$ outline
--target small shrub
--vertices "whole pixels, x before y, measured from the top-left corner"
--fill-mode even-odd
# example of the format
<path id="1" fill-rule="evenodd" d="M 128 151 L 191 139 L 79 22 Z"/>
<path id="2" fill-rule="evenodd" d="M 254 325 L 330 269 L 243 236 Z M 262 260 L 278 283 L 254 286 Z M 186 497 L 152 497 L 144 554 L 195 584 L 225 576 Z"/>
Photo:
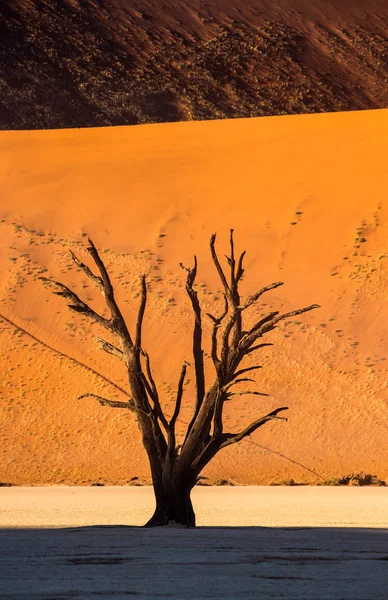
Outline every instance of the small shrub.
<path id="1" fill-rule="evenodd" d="M 331 479 L 320 482 L 316 485 L 333 486 L 363 486 L 367 485 L 378 486 L 386 486 L 386 482 L 380 480 L 377 476 L 369 474 L 362 472 L 354 473 L 349 475 L 340 477 L 336 477 Z"/>

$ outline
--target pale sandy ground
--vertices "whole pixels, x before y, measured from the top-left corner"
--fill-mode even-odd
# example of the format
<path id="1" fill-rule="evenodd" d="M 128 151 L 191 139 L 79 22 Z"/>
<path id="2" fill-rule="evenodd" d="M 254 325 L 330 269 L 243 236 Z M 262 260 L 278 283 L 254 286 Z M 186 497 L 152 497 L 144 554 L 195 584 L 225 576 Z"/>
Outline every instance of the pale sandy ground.
<path id="1" fill-rule="evenodd" d="M 153 503 L 152 488 L 88 488 L 51 487 L 47 488 L 5 488 L 0 491 L 1 600 L 83 600 L 138 597 L 145 600 L 156 598 L 234 598 L 353 600 L 385 599 L 387 595 L 388 526 L 388 490 L 381 488 L 278 488 L 254 487 L 232 488 L 198 488 L 193 492 L 199 526 L 197 530 L 173 529 L 144 530 L 137 527 L 148 517 Z"/>
<path id="2" fill-rule="evenodd" d="M 288 423 L 269 423 L 243 443 L 220 452 L 204 474 L 211 479 L 229 478 L 241 484 L 268 484 L 289 478 L 310 483 L 363 470 L 388 481 L 388 204 L 388 110 L 361 112 L 80 130 L 0 132 L 0 313 L 9 320 L 0 319 L 0 482 L 20 484 L 126 484 L 133 476 L 149 477 L 149 469 L 133 415 L 99 406 L 93 399 L 77 400 L 86 391 L 123 400 L 124 396 L 102 376 L 127 389 L 127 378 L 120 362 L 97 349 L 95 338 L 106 334 L 65 309 L 65 303 L 42 286 L 39 275 L 49 275 L 72 287 L 98 310 L 103 308 L 100 294 L 72 264 L 68 250 L 73 249 L 87 262 L 86 235 L 90 233 L 108 265 L 125 318 L 133 331 L 139 300 L 139 275 L 146 272 L 149 283 L 149 302 L 144 322 L 144 346 L 150 355 L 163 406 L 169 414 L 183 360 L 191 360 L 193 320 L 179 263 L 192 264 L 194 252 L 198 257 L 198 294 L 203 307 L 207 384 L 215 377 L 209 358 L 210 321 L 205 312 L 219 314 L 223 307 L 222 293 L 209 254 L 209 236 L 217 230 L 220 258 L 227 252 L 229 227 L 235 227 L 236 250 L 247 250 L 242 298 L 272 282 L 285 281 L 285 285 L 267 294 L 247 318 L 251 321 L 273 310 L 285 311 L 318 302 L 322 308 L 285 323 L 265 339 L 275 345 L 254 356 L 262 367 L 254 387 L 271 397 L 238 396 L 226 406 L 225 431 L 238 432 L 257 417 L 279 406 L 289 406 Z M 190 368 L 178 433 L 181 437 L 193 411 L 194 375 Z"/>
<path id="3" fill-rule="evenodd" d="M 216 487 L 196 486 L 193 494 L 198 526 L 223 526 L 307 527 L 356 527 L 379 528 L 388 527 L 388 487 L 313 487 L 307 486 L 285 487 L 248 486 L 240 487 Z M 0 490 L 0 527 L 64 527 L 106 525 L 121 525 L 140 526 L 147 521 L 154 507 L 152 487 L 83 487 L 53 486 L 49 487 L 24 487 L 4 488 Z"/>

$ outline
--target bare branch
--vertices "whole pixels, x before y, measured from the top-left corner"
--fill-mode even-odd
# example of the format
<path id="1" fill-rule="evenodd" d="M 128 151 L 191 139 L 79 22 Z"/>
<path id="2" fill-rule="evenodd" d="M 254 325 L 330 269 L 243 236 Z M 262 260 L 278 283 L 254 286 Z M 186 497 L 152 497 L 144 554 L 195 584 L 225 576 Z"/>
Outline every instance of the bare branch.
<path id="1" fill-rule="evenodd" d="M 253 352 L 262 348 L 267 347 L 273 346 L 273 343 L 261 343 L 263 344 L 259 344 L 250 348 L 246 351 L 246 355 L 247 355 Z"/>
<path id="2" fill-rule="evenodd" d="M 256 366 L 247 367 L 236 372 L 232 375 L 232 379 L 235 379 L 245 373 L 255 370 L 261 369 L 263 367 L 259 365 L 254 365 Z"/>
<path id="3" fill-rule="evenodd" d="M 101 278 L 95 275 L 94 274 L 89 267 L 79 260 L 77 256 L 71 251 L 70 252 L 71 256 L 74 263 L 85 273 L 87 277 L 93 281 L 100 289 L 101 290 L 103 290 L 103 282 Z"/>
<path id="4" fill-rule="evenodd" d="M 267 415 L 258 419 L 252 423 L 241 432 L 237 434 L 230 434 L 228 433 L 223 436 L 224 441 L 220 444 L 220 449 L 225 447 L 233 443 L 237 443 L 246 437 L 250 435 L 260 427 L 270 420 L 280 420 L 287 421 L 286 417 L 281 417 L 277 416 L 279 412 L 283 411 L 288 410 L 288 407 L 282 407 L 273 411 Z"/>
<path id="5" fill-rule="evenodd" d="M 92 240 L 89 237 L 88 239 L 89 247 L 88 245 L 87 250 L 92 257 L 94 261 L 100 272 L 105 292 L 106 293 L 111 294 L 113 290 L 113 287 L 111 283 L 110 278 L 104 263 L 100 257 L 98 252 Z"/>
<path id="6" fill-rule="evenodd" d="M 243 382 L 251 382 L 255 383 L 255 380 L 254 380 L 250 378 L 240 378 L 230 382 L 224 386 L 222 387 L 222 391 L 225 392 L 226 392 L 233 386 Z"/>
<path id="7" fill-rule="evenodd" d="M 98 323 L 110 331 L 111 331 L 111 322 L 97 313 L 87 304 L 80 299 L 79 296 L 63 284 L 54 280 L 44 277 L 38 278 L 45 283 L 52 285 L 60 289 L 61 291 L 53 293 L 70 301 L 67 307 L 71 310 L 82 314 L 93 321 Z"/>
<path id="8" fill-rule="evenodd" d="M 225 307 L 223 313 L 218 318 L 208 312 L 207 314 L 213 322 L 212 337 L 211 335 L 212 345 L 211 355 L 212 357 L 213 363 L 220 377 L 219 368 L 220 364 L 220 360 L 218 356 L 218 332 L 222 322 L 228 312 L 229 306 L 227 296 L 225 292 L 224 297 L 225 303 Z"/>
<path id="9" fill-rule="evenodd" d="M 146 306 L 147 300 L 147 293 L 146 276 L 142 274 L 141 281 L 141 301 L 138 314 L 136 328 L 136 338 L 135 345 L 138 351 L 141 347 L 142 325 Z"/>
<path id="10" fill-rule="evenodd" d="M 104 263 L 100 257 L 98 251 L 90 238 L 88 240 L 90 246 L 86 249 L 92 257 L 100 272 L 103 286 L 102 292 L 105 298 L 106 303 L 111 313 L 111 318 L 110 322 L 113 329 L 122 336 L 124 342 L 130 346 L 134 346 L 132 340 L 124 319 L 118 306 L 115 299 L 113 287 L 108 273 Z"/>
<path id="11" fill-rule="evenodd" d="M 284 285 L 284 282 L 276 282 L 262 288 L 257 292 L 248 298 L 244 304 L 239 308 L 242 312 L 252 305 L 266 292 L 281 286 Z"/>
<path id="12" fill-rule="evenodd" d="M 245 249 L 240 256 L 237 267 L 236 278 L 235 277 L 237 285 L 240 281 L 244 273 L 243 265 L 243 261 L 246 254 L 246 253 Z"/>
<path id="13" fill-rule="evenodd" d="M 231 260 L 229 264 L 231 273 L 230 282 L 231 280 L 230 289 L 230 300 L 233 307 L 233 312 L 231 316 L 231 331 L 233 331 L 232 346 L 235 348 L 238 344 L 241 338 L 242 324 L 242 317 L 240 307 L 240 296 L 238 287 L 239 279 L 242 277 L 237 278 L 235 269 L 234 246 L 233 229 L 231 229 L 230 234 Z M 228 352 L 225 352 L 224 357 L 224 362 L 227 361 Z M 239 264 L 241 269 L 242 256 L 240 256 Z M 229 332 L 227 338 L 227 344 L 229 339 Z M 226 362 L 223 364 L 227 366 Z"/>
<path id="14" fill-rule="evenodd" d="M 264 317 L 255 324 L 250 330 L 247 335 L 249 335 L 258 330 L 264 325 L 269 322 L 273 320 L 279 313 L 279 311 L 273 311 Z"/>
<path id="15" fill-rule="evenodd" d="M 229 392 L 228 394 L 229 398 L 230 396 L 243 395 L 255 395 L 260 396 L 269 397 L 270 395 L 266 393 L 248 390 L 247 391 L 235 392 Z"/>
<path id="16" fill-rule="evenodd" d="M 223 409 L 224 403 L 227 398 L 227 394 L 219 390 L 216 398 L 214 407 L 213 428 L 213 436 L 212 434 L 213 439 L 217 439 L 222 435 L 223 429 Z"/>
<path id="17" fill-rule="evenodd" d="M 236 269 L 234 245 L 234 230 L 230 229 L 230 257 L 226 256 L 227 261 L 230 269 L 230 284 L 225 286 L 222 276 L 224 275 L 218 260 L 214 245 L 215 239 L 213 235 L 211 246 L 212 257 L 224 285 L 226 297 L 232 308 L 228 321 L 223 331 L 222 340 L 221 359 L 217 367 L 218 382 L 221 387 L 227 377 L 229 368 L 229 359 L 231 347 L 237 347 L 241 337 L 242 323 L 240 304 L 240 297 L 238 289 L 238 281 L 236 278 Z M 228 396 L 222 389 L 219 390 L 214 403 L 213 428 L 213 439 L 219 439 L 223 431 L 223 409 L 224 403 Z M 240 269 L 241 271 L 243 256 L 239 260 Z M 232 341 L 230 345 L 229 339 L 232 334 Z"/>
<path id="18" fill-rule="evenodd" d="M 230 292 L 230 289 L 226 279 L 225 275 L 218 259 L 218 257 L 215 249 L 216 233 L 211 236 L 210 244 L 211 254 L 213 261 L 215 265 L 221 281 L 223 286 L 225 290 L 225 292 Z"/>
<path id="19" fill-rule="evenodd" d="M 113 408 L 117 408 L 128 409 L 133 412 L 136 412 L 136 408 L 132 400 L 127 401 L 129 402 L 113 401 L 105 398 L 95 394 L 91 393 L 87 393 L 80 396 L 79 395 L 79 399 L 82 399 L 90 397 L 96 399 L 103 406 L 108 406 Z"/>
<path id="20" fill-rule="evenodd" d="M 209 439 L 198 456 L 195 459 L 192 464 L 192 468 L 200 472 L 203 468 L 216 454 L 220 448 L 220 440 L 213 438 L 209 438 Z"/>
<path id="21" fill-rule="evenodd" d="M 142 348 L 141 352 L 142 356 L 144 356 L 146 364 L 146 369 L 148 378 L 153 394 L 158 395 L 156 386 L 155 382 L 153 378 L 152 372 L 150 364 L 150 359 L 148 353 L 144 350 Z"/>
<path id="22" fill-rule="evenodd" d="M 191 302 L 194 314 L 194 320 L 193 340 L 192 351 L 194 363 L 196 386 L 196 402 L 193 417 L 188 427 L 187 436 L 190 431 L 202 405 L 205 395 L 205 381 L 204 362 L 202 344 L 202 326 L 201 307 L 199 302 L 197 293 L 193 287 L 197 273 L 197 259 L 194 255 L 194 264 L 193 268 L 187 268 L 181 262 L 180 265 L 187 273 L 186 284 L 186 290 Z"/>
<path id="23" fill-rule="evenodd" d="M 229 320 L 226 325 L 223 332 L 222 339 L 221 361 L 222 367 L 224 372 L 226 372 L 228 359 L 230 348 L 229 341 L 229 337 L 232 331 L 236 324 L 237 320 L 240 316 L 238 309 L 234 308 L 233 312 L 230 315 Z"/>
<path id="24" fill-rule="evenodd" d="M 177 394 L 175 408 L 173 415 L 170 421 L 170 427 L 173 429 L 180 412 L 182 399 L 183 395 L 183 387 L 186 374 L 187 367 L 189 363 L 185 361 L 182 368 L 178 385 L 178 389 Z"/>
<path id="25" fill-rule="evenodd" d="M 118 358 L 123 361 L 125 360 L 124 357 L 124 353 L 118 348 L 109 342 L 101 338 L 97 338 L 96 340 L 102 350 Z"/>
<path id="26" fill-rule="evenodd" d="M 228 284 L 223 270 L 220 264 L 215 248 L 216 235 L 212 235 L 210 245 L 212 258 L 224 287 L 226 300 L 230 305 L 232 310 L 222 336 L 222 347 L 220 360 L 218 358 L 216 349 L 217 343 L 217 330 L 213 328 L 212 345 L 213 350 L 212 352 L 213 362 L 215 363 L 219 380 L 221 381 L 228 368 L 228 361 L 230 350 L 230 345 L 229 338 L 233 333 L 231 345 L 236 348 L 241 338 L 242 322 L 240 307 L 240 297 L 238 287 L 238 283 L 243 273 L 242 262 L 245 254 L 245 250 L 240 257 L 236 274 L 236 267 L 234 241 L 234 230 L 230 229 L 230 256 L 226 256 L 227 261 L 230 269 L 230 283 Z M 219 325 L 213 315 L 209 315 L 213 321 L 215 327 Z M 223 317 L 228 313 L 228 306 Z"/>
<path id="27" fill-rule="evenodd" d="M 47 283 L 52 284 L 59 288 L 62 291 L 55 293 L 71 301 L 68 307 L 75 312 L 80 313 L 103 326 L 111 332 L 120 336 L 124 345 L 132 347 L 132 341 L 126 325 L 121 313 L 115 300 L 113 288 L 106 268 L 93 242 L 89 239 L 89 246 L 87 250 L 92 257 L 100 272 L 101 278 L 94 275 L 91 270 L 72 253 L 72 257 L 75 263 L 84 271 L 86 275 L 96 283 L 101 290 L 111 314 L 111 318 L 109 320 L 96 313 L 89 305 L 84 302 L 71 290 L 66 286 L 56 281 L 42 277 L 41 280 Z"/>
<path id="28" fill-rule="evenodd" d="M 149 396 L 154 405 L 155 413 L 160 420 L 167 434 L 169 430 L 169 424 L 161 406 L 157 389 L 152 373 L 149 356 L 145 350 L 141 350 L 141 355 L 145 358 L 146 366 L 147 377 L 142 371 L 140 376 L 146 389 Z"/>
<path id="29" fill-rule="evenodd" d="M 234 240 L 233 235 L 234 231 L 232 228 L 230 231 L 230 245 L 231 253 L 230 258 L 226 257 L 230 268 L 230 288 L 232 291 L 236 289 L 235 266 L 234 245 Z"/>
<path id="30" fill-rule="evenodd" d="M 226 297 L 232 309 L 229 319 L 224 329 L 222 337 L 222 347 L 220 361 L 217 357 L 217 372 L 220 380 L 224 373 L 226 373 L 228 366 L 228 359 L 230 351 L 230 345 L 229 338 L 232 333 L 232 346 L 237 347 L 241 337 L 242 323 L 238 285 L 240 279 L 243 273 L 242 264 L 245 252 L 240 256 L 236 274 L 236 267 L 234 241 L 234 230 L 230 229 L 230 257 L 226 256 L 227 261 L 230 269 L 230 284 L 227 283 L 225 275 L 219 262 L 215 248 L 215 235 L 212 236 L 210 246 L 213 260 L 225 290 Z M 213 331 L 213 345 L 217 340 L 216 333 L 218 332 Z M 216 352 L 212 353 L 216 356 Z"/>
<path id="31" fill-rule="evenodd" d="M 239 347 L 244 355 L 256 340 L 264 334 L 274 329 L 276 324 L 277 323 L 283 320 L 321 307 L 318 304 L 314 304 L 307 307 L 288 312 L 280 315 L 277 313 L 271 313 L 252 328 L 248 334 L 241 340 Z"/>
<path id="32" fill-rule="evenodd" d="M 224 300 L 225 302 L 224 311 L 220 317 L 216 317 L 210 313 L 206 313 L 209 317 L 215 324 L 220 325 L 227 314 L 229 308 L 227 295 L 224 292 Z"/>
<path id="33" fill-rule="evenodd" d="M 251 347 L 254 342 L 260 337 L 271 330 L 275 329 L 276 323 L 287 318 L 307 312 L 320 307 L 319 305 L 314 304 L 307 307 L 279 315 L 279 311 L 271 312 L 252 327 L 249 332 L 242 336 L 238 346 L 235 358 L 235 363 L 239 363 L 243 356 L 246 355 L 255 350 L 265 346 L 265 344 L 261 344 L 255 347 Z"/>
<path id="34" fill-rule="evenodd" d="M 211 255 L 225 292 L 226 309 L 222 319 L 229 313 L 228 320 L 222 332 L 222 347 L 219 358 L 217 352 L 219 330 L 221 323 L 213 314 L 207 313 L 213 323 L 212 338 L 212 357 L 217 373 L 217 379 L 213 382 L 211 392 L 206 395 L 203 406 L 195 422 L 195 426 L 186 437 L 182 452 L 182 458 L 183 462 L 193 461 L 197 464 L 205 464 L 205 460 L 211 456 L 221 439 L 225 444 L 233 435 L 228 433 L 228 438 L 224 440 L 222 436 L 223 428 L 222 417 L 224 402 L 233 395 L 240 395 L 249 393 L 259 396 L 269 396 L 264 393 L 255 391 L 233 392 L 229 391 L 234 384 L 249 378 L 240 376 L 262 367 L 258 365 L 237 370 L 241 361 L 246 355 L 271 344 L 254 344 L 258 337 L 275 328 L 276 324 L 284 316 L 279 316 L 279 311 L 274 311 L 262 318 L 248 331 L 243 331 L 242 322 L 242 313 L 256 302 L 264 293 L 282 286 L 284 282 L 275 282 L 261 289 L 241 303 L 238 286 L 244 272 L 243 265 L 245 250 L 240 256 L 236 266 L 233 230 L 230 231 L 230 255 L 226 257 L 230 271 L 230 283 L 228 283 L 226 275 L 220 263 L 215 249 L 216 235 L 211 236 L 210 247 Z M 235 442 L 268 420 L 275 418 L 283 419 L 271 413 L 257 422 L 246 431 L 234 435 Z M 201 458 L 198 463 L 195 458 L 195 452 L 200 453 Z M 212 425 L 213 429 L 212 437 L 209 437 Z M 302 309 L 298 314 L 306 310 Z"/>
<path id="35" fill-rule="evenodd" d="M 168 446 L 166 458 L 166 469 L 168 469 L 171 475 L 173 473 L 175 465 L 175 458 L 177 454 L 178 450 L 176 447 L 176 439 L 175 428 L 176 422 L 180 412 L 183 394 L 183 389 L 186 372 L 188 364 L 186 361 L 183 364 L 179 380 L 175 407 L 173 415 L 172 415 L 167 433 L 168 437 Z"/>
<path id="36" fill-rule="evenodd" d="M 194 284 L 197 273 L 197 258 L 198 257 L 194 256 L 194 265 L 192 269 L 184 266 L 183 263 L 179 263 L 180 267 L 187 272 L 187 274 L 186 285 L 190 287 L 191 288 Z"/>
<path id="37" fill-rule="evenodd" d="M 318 308 L 321 308 L 321 306 L 317 304 L 312 304 L 312 305 L 286 313 L 282 315 L 280 315 L 274 319 L 274 324 L 282 320 L 305 313 Z"/>

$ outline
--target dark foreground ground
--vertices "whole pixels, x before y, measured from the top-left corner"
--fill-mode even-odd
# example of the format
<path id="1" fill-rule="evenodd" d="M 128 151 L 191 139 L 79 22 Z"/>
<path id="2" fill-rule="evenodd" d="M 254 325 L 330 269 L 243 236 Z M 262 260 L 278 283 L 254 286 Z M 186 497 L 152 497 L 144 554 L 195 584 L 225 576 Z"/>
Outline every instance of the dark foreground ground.
<path id="1" fill-rule="evenodd" d="M 131 0 L 0 0 L 0 129 L 35 129 L 113 125 L 224 118 L 381 108 L 388 107 L 388 1 L 380 0 L 193 0 Z"/>
<path id="2" fill-rule="evenodd" d="M 173 598 L 177 600 L 223 599 L 352 600 L 386 600 L 388 580 L 388 488 L 282 487 L 197 487 L 192 494 L 200 527 L 194 530 L 175 528 L 144 529 L 138 526 L 147 520 L 153 508 L 154 501 L 152 487 L 78 487 L 54 486 L 1 488 L 0 494 L 0 600 L 107 600 L 136 597 L 142 600 Z"/>
<path id="3" fill-rule="evenodd" d="M 338 528 L 267 528 L 245 527 L 150 530 L 121 526 L 95 526 L 63 529 L 4 529 L 0 531 L 1 560 L 0 573 L 2 600 L 76 600 L 95 599 L 105 600 L 136 597 L 146 600 L 158 598 L 195 599 L 227 599 L 246 598 L 324 600 L 380 600 L 387 599 L 388 529 Z"/>

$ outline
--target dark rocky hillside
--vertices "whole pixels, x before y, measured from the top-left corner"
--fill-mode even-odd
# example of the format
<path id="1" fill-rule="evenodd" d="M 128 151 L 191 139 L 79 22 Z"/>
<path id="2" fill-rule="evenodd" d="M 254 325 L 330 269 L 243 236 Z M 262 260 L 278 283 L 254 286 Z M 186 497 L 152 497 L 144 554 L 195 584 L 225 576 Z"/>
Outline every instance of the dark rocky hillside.
<path id="1" fill-rule="evenodd" d="M 381 108 L 388 107 L 388 2 L 384 0 L 281 0 L 221 0 L 184 2 L 179 0 L 0 0 L 0 129 L 33 129 L 131 124 L 173 121 L 240 117 Z"/>

